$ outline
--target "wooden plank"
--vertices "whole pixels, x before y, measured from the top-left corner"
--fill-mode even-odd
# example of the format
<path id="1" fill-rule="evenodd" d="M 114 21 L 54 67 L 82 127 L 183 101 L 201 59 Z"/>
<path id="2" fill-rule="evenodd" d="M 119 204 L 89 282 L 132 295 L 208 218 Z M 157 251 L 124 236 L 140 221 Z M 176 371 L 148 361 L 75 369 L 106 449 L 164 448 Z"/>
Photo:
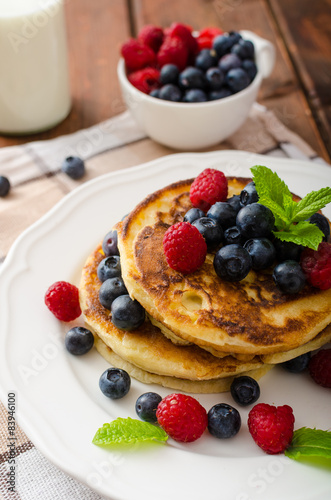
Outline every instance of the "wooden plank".
<path id="1" fill-rule="evenodd" d="M 218 0 L 211 2 L 200 0 L 183 0 L 172 3 L 167 0 L 133 0 L 133 9 L 134 23 L 136 34 L 144 24 L 157 24 L 164 27 L 170 25 L 174 20 L 188 24 L 197 29 L 208 26 L 218 26 L 225 30 L 233 30 L 246 29 L 251 30 L 262 37 L 269 40 L 276 46 L 276 63 L 272 75 L 263 83 L 257 100 L 272 109 L 280 120 L 292 130 L 302 136 L 318 154 L 329 161 L 329 157 L 319 132 L 312 117 L 310 108 L 302 91 L 300 85 L 283 41 L 266 0 Z"/>
<path id="2" fill-rule="evenodd" d="M 287 0 L 270 0 L 270 5 L 278 24 L 295 69 L 304 88 L 307 99 L 329 153 L 331 156 L 331 100 L 330 96 L 331 78 L 331 0 L 321 0 L 314 2 L 307 0 L 293 0 L 289 9 Z"/>
<path id="3" fill-rule="evenodd" d="M 24 143 L 33 140 L 43 140 L 69 133 L 91 126 L 124 110 L 122 99 L 116 73 L 116 68 L 121 43 L 130 36 L 130 26 L 126 0 L 100 0 L 96 1 L 84 0 L 72 0 L 65 2 L 70 63 L 71 92 L 73 100 L 72 110 L 67 118 L 60 124 L 51 130 L 43 133 L 21 137 L 0 137 L 0 147 Z"/>

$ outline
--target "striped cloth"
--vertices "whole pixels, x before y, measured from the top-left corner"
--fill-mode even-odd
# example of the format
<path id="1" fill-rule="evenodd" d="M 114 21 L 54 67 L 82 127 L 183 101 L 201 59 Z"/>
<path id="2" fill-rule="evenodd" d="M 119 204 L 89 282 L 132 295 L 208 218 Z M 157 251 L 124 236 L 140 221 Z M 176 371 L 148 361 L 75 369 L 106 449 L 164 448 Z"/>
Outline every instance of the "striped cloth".
<path id="1" fill-rule="evenodd" d="M 36 142 L 0 149 L 0 174 L 9 177 L 12 186 L 11 193 L 0 201 L 0 268 L 10 247 L 19 234 L 56 204 L 63 197 L 78 185 L 102 174 L 146 162 L 162 156 L 177 152 L 153 142 L 137 126 L 129 113 L 125 113 L 92 127 L 69 135 L 46 141 Z M 0 404 L 0 497 L 4 500 L 101 500 L 100 496 L 84 485 L 69 477 L 45 459 L 21 429 L 16 430 L 16 445 L 15 449 L 17 473 L 15 492 L 10 491 L 8 480 L 10 452 L 8 448 L 8 416 L 7 401 Z M 323 162 L 305 141 L 290 131 L 278 120 L 274 114 L 261 106 L 255 105 L 242 128 L 226 141 L 209 150 L 242 150 L 274 156 L 288 157 Z M 60 166 L 64 157 L 76 154 L 86 161 L 87 173 L 81 181 L 74 181 L 61 172 Z"/>

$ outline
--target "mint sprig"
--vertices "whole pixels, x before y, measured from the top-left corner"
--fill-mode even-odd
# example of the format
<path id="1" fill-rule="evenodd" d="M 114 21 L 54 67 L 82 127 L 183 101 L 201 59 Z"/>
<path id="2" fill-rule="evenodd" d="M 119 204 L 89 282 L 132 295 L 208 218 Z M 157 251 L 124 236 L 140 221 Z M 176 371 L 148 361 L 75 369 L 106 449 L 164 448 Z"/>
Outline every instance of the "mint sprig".
<path id="1" fill-rule="evenodd" d="M 290 458 L 296 460 L 302 457 L 312 457 L 310 456 L 327 458 L 331 459 L 331 432 L 323 430 L 307 428 L 306 426 L 295 431 L 290 445 L 285 452 L 285 455 Z"/>
<path id="2" fill-rule="evenodd" d="M 168 436 L 163 429 L 150 423 L 130 418 L 122 418 L 120 417 L 109 423 L 105 423 L 96 433 L 92 441 L 93 444 L 98 445 L 127 444 L 134 444 L 134 443 L 150 441 L 165 442 L 168 438 Z"/>
<path id="3" fill-rule="evenodd" d="M 273 234 L 282 241 L 292 242 L 298 245 L 302 245 L 316 250 L 323 238 L 323 232 L 315 225 L 305 220 L 331 202 L 331 187 L 322 188 L 317 191 L 313 191 L 296 203 L 286 183 L 274 172 L 266 166 L 256 165 L 251 168 L 253 178 L 259 198 L 259 203 L 266 206 L 273 212 L 275 219 L 275 225 L 277 229 Z"/>

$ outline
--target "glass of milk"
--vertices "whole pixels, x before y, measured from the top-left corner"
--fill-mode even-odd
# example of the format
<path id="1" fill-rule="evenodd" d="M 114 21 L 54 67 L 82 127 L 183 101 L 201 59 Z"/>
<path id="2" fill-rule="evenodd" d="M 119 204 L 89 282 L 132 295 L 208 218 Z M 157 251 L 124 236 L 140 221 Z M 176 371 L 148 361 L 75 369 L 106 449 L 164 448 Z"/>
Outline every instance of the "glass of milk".
<path id="1" fill-rule="evenodd" d="M 63 6 L 64 0 L 0 0 L 0 134 L 25 134 L 39 132 L 53 127 L 65 118 L 69 114 L 71 103 L 68 72 L 67 45 L 66 38 L 64 10 Z"/>

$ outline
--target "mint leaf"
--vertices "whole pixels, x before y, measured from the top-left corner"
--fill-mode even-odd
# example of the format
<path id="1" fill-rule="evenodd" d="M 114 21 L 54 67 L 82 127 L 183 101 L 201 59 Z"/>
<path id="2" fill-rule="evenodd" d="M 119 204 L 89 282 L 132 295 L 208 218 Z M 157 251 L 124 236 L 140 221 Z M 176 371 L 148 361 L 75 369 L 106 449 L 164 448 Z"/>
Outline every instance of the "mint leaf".
<path id="1" fill-rule="evenodd" d="M 130 444 L 147 441 L 154 441 L 165 442 L 168 438 L 168 436 L 163 429 L 150 423 L 130 418 L 119 418 L 109 423 L 105 423 L 96 433 L 92 441 L 93 444 L 100 445 L 123 444 Z"/>
<path id="2" fill-rule="evenodd" d="M 319 210 L 325 207 L 329 203 L 331 202 L 331 187 L 321 188 L 319 191 L 313 191 L 305 196 L 304 198 L 295 204 L 295 208 L 293 214 L 293 219 L 297 222 L 304 220 L 308 218 Z"/>
<path id="3" fill-rule="evenodd" d="M 257 192 L 259 196 L 259 203 L 266 206 L 272 211 L 275 218 L 275 225 L 277 229 L 273 234 L 281 240 L 290 242 L 317 250 L 319 245 L 323 238 L 323 233 L 317 226 L 305 220 L 311 216 L 331 201 L 331 187 L 322 188 L 318 191 L 313 191 L 305 196 L 301 201 L 295 202 L 291 193 L 285 182 L 280 179 L 278 175 L 267 167 L 260 165 L 255 165 L 251 169 Z"/>
<path id="4" fill-rule="evenodd" d="M 323 238 L 324 234 L 316 225 L 312 224 L 307 221 L 302 221 L 296 224 L 293 224 L 290 226 L 288 231 L 273 231 L 274 236 L 278 238 L 282 241 L 286 241 L 301 245 L 317 250 L 319 245 Z"/>
<path id="5" fill-rule="evenodd" d="M 292 200 L 292 195 L 288 187 L 284 181 L 277 174 L 267 167 L 260 165 L 256 165 L 251 168 L 251 172 L 253 173 L 253 179 L 258 193 L 260 197 L 266 197 L 271 199 L 279 205 L 283 204 L 284 197 Z"/>
<path id="6" fill-rule="evenodd" d="M 290 458 L 295 460 L 301 457 L 313 456 L 317 456 L 331 459 L 331 432 L 327 431 L 303 427 L 295 431 L 293 435 L 292 441 L 289 447 L 285 452 L 285 455 Z"/>
<path id="7" fill-rule="evenodd" d="M 260 165 L 256 165 L 251 168 L 251 172 L 253 173 L 253 180 L 259 196 L 259 203 L 260 203 L 268 207 L 273 213 L 276 218 L 276 227 L 283 226 L 282 221 L 287 225 L 291 222 L 292 217 L 292 213 L 295 203 L 292 198 L 292 195 L 287 185 L 277 174 L 267 167 Z"/>
<path id="8" fill-rule="evenodd" d="M 272 200 L 269 198 L 262 196 L 263 197 L 259 197 L 259 203 L 267 207 L 272 211 L 275 218 L 275 224 L 278 229 L 284 229 L 290 225 L 291 221 L 291 220 L 287 215 L 286 210 L 280 205 L 276 202 Z"/>

